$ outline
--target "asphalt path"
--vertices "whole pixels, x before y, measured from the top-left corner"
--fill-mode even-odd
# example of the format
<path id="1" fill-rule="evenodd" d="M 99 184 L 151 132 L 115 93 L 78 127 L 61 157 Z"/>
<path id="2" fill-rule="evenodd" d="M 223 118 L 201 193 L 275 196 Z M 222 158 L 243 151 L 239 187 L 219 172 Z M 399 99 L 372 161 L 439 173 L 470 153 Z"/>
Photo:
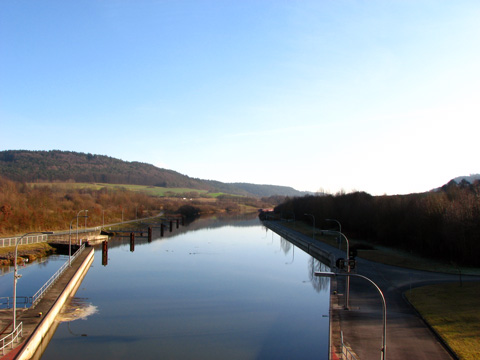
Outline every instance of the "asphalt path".
<path id="1" fill-rule="evenodd" d="M 456 282 L 460 282 L 459 275 L 423 271 L 397 267 L 374 262 L 363 259 L 357 257 L 357 266 L 353 272 L 367 277 L 378 285 L 385 297 L 387 313 L 386 320 L 387 325 L 386 338 L 386 359 L 417 359 L 440 360 L 457 358 L 449 350 L 442 341 L 423 320 L 411 305 L 404 299 L 404 293 L 415 287 L 439 283 Z M 344 309 L 346 277 L 336 277 L 331 286 L 332 294 L 335 290 L 338 294 L 332 297 L 331 309 L 333 318 L 338 319 L 338 325 L 332 324 L 332 332 L 343 331 L 344 342 L 349 345 L 359 359 L 380 359 L 383 335 L 383 308 L 381 298 L 377 289 L 365 279 L 350 277 L 350 292 L 348 309 Z M 329 253 L 335 258 L 346 258 L 346 252 L 319 241 L 312 242 L 312 238 L 285 227 L 279 222 L 270 222 L 263 223 L 275 231 L 276 226 L 305 242 L 309 242 Z M 461 281 L 480 281 L 480 277 L 463 275 Z M 338 334 L 332 334 L 332 338 L 339 338 Z M 339 273 L 338 269 L 331 270 Z M 344 243 L 341 248 L 346 248 Z"/>

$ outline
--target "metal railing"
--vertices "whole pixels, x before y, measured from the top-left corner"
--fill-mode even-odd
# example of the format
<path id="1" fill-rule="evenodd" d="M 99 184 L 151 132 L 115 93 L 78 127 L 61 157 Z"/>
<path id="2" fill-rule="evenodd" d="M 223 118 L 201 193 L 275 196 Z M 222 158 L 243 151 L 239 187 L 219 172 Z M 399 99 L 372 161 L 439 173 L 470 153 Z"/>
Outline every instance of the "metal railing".
<path id="1" fill-rule="evenodd" d="M 53 276 L 31 297 L 17 297 L 17 305 L 22 303 L 26 309 L 28 305 L 35 306 L 45 293 L 56 281 L 69 266 L 70 261 L 67 260 Z M 13 303 L 13 298 L 9 297 L 0 297 L 0 308 L 10 308 Z M 76 258 L 85 248 L 85 244 L 84 244 L 72 255 L 71 259 L 72 263 Z"/>
<path id="2" fill-rule="evenodd" d="M 0 340 L 1 349 L 2 355 L 5 355 L 5 351 L 8 346 L 10 346 L 10 349 L 13 349 L 13 345 L 15 341 L 20 342 L 20 339 L 22 335 L 23 329 L 23 324 L 24 323 L 20 322 L 14 331 Z"/>
<path id="3" fill-rule="evenodd" d="M 341 340 L 342 360 L 358 360 L 354 354 L 351 351 L 344 343 L 343 336 L 343 331 L 341 331 Z"/>
<path id="4" fill-rule="evenodd" d="M 0 308 L 3 309 L 8 309 L 12 307 L 13 305 L 13 298 L 11 297 L 0 297 Z M 31 297 L 19 296 L 16 297 L 17 300 L 16 302 L 17 308 L 18 306 L 23 304 L 25 309 L 31 302 Z"/>
<path id="5" fill-rule="evenodd" d="M 40 234 L 38 235 L 34 235 L 24 236 L 18 244 L 21 245 L 31 244 L 43 242 L 46 242 L 48 238 L 48 235 L 44 234 Z M 12 237 L 8 238 L 1 238 L 0 241 L 0 247 L 2 247 L 15 246 L 17 241 L 20 237 Z"/>
<path id="6" fill-rule="evenodd" d="M 31 299 L 32 307 L 34 307 L 43 296 L 48 289 L 55 283 L 65 270 L 69 267 L 70 261 L 66 261 L 62 266 L 44 285 L 33 295 Z M 83 245 L 71 256 L 71 261 L 73 262 L 78 255 L 85 249 L 85 244 L 81 244 Z"/>

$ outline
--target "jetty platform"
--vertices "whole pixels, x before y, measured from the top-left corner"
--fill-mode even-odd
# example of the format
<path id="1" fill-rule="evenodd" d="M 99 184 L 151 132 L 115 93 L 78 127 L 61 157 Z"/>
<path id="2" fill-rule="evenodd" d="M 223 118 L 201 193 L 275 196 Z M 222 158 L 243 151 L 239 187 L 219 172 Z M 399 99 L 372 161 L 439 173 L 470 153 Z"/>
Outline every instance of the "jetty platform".
<path id="1" fill-rule="evenodd" d="M 13 349 L 5 349 L 5 355 L 0 354 L 0 360 L 21 359 L 39 359 L 43 353 L 58 324 L 54 321 L 63 306 L 70 298 L 74 296 L 83 279 L 88 271 L 94 259 L 94 248 L 88 246 L 84 251 L 77 256 L 72 263 L 46 292 L 36 306 L 27 309 L 17 308 L 17 326 L 21 321 L 23 324 L 23 329 L 20 341 L 13 344 Z M 9 329 L 0 336 L 2 338 L 11 332 L 13 317 L 13 309 L 2 309 L 0 312 L 0 329 Z"/>

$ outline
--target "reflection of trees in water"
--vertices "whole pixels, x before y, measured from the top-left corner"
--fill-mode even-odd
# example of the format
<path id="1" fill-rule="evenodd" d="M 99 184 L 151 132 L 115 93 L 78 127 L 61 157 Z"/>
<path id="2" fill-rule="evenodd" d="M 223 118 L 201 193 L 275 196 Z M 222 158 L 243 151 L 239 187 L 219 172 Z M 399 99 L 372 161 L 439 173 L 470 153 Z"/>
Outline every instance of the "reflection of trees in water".
<path id="1" fill-rule="evenodd" d="M 292 243 L 291 243 L 283 238 L 284 237 L 280 237 L 280 246 L 284 253 L 284 254 L 288 254 L 290 250 L 293 246 Z"/>
<path id="2" fill-rule="evenodd" d="M 310 257 L 308 264 L 308 271 L 309 279 L 311 282 L 314 289 L 318 292 L 328 289 L 329 279 L 326 277 L 320 277 L 314 276 L 315 272 L 321 272 L 330 271 L 329 267 L 318 260 L 312 257 Z"/>

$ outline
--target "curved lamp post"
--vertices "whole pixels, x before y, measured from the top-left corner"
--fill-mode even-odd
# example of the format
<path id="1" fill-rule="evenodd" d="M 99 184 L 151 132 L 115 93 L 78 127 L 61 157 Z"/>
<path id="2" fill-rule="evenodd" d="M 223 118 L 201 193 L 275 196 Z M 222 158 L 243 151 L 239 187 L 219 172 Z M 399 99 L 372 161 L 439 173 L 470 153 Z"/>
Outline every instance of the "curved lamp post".
<path id="1" fill-rule="evenodd" d="M 376 283 L 367 277 L 359 274 L 340 273 L 326 272 L 315 272 L 315 276 L 329 277 L 344 276 L 350 278 L 351 276 L 365 279 L 372 284 L 376 288 L 379 293 L 381 297 L 383 308 L 383 330 L 382 341 L 381 356 L 381 360 L 386 360 L 386 303 L 385 298 L 383 293 Z"/>
<path id="2" fill-rule="evenodd" d="M 348 239 L 343 233 L 336 231 L 331 231 L 329 232 L 334 232 L 339 234 L 339 235 L 345 239 L 346 243 L 346 247 L 347 265 L 347 273 L 350 273 L 351 267 L 350 269 L 350 264 L 349 259 L 350 255 L 349 248 L 350 248 Z M 346 292 L 344 309 L 347 310 L 349 309 L 349 297 L 350 279 L 351 278 L 347 277 L 346 282 Z"/>
<path id="3" fill-rule="evenodd" d="M 312 237 L 314 241 L 315 239 L 315 219 L 314 215 L 306 213 L 303 215 L 307 216 L 311 216 L 313 219 L 313 235 Z"/>
<path id="4" fill-rule="evenodd" d="M 81 216 L 79 216 L 80 212 L 86 210 L 81 210 L 77 215 L 77 216 L 72 219 L 70 223 L 69 230 L 69 266 L 71 266 L 71 232 L 72 224 L 75 219 L 77 220 L 77 243 L 78 241 L 78 219 L 79 217 L 83 217 L 87 218 L 88 217 L 87 215 Z"/>
<path id="5" fill-rule="evenodd" d="M 325 221 L 337 222 L 336 223 L 338 224 L 339 228 L 339 232 L 341 233 L 342 231 L 341 224 L 338 220 L 334 219 L 325 219 Z M 339 250 L 341 246 L 341 241 L 340 239 L 339 246 Z"/>
<path id="6" fill-rule="evenodd" d="M 15 247 L 14 264 L 14 273 L 13 294 L 13 327 L 12 332 L 15 331 L 16 327 L 16 288 L 17 280 L 22 277 L 16 272 L 18 272 L 17 267 L 17 262 L 18 246 L 20 241 L 26 236 L 33 234 L 53 234 L 53 232 L 30 232 L 23 235 L 17 239 Z"/>
<path id="7" fill-rule="evenodd" d="M 78 226 L 78 218 L 81 212 L 84 211 L 86 212 L 85 217 L 85 229 L 86 227 L 86 221 L 88 210 L 80 210 L 77 214 L 77 226 L 76 231 L 77 243 L 77 245 L 79 241 Z"/>

